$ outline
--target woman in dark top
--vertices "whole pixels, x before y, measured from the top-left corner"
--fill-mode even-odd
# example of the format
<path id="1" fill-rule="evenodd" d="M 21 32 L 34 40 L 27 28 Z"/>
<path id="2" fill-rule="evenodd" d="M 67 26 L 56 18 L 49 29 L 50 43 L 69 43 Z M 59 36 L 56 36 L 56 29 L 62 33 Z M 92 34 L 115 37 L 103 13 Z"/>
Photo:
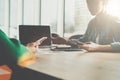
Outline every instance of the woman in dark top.
<path id="1" fill-rule="evenodd" d="M 38 45 L 39 46 L 42 42 L 42 41 L 46 39 L 46 37 L 44 37 L 41 41 L 39 40 L 35 42 L 31 43 L 29 43 L 27 47 L 21 44 L 20 41 L 16 40 L 17 39 L 12 39 L 8 38 L 4 32 L 0 30 L 0 65 L 6 64 L 7 65 L 12 69 L 12 75 L 11 79 L 17 80 L 20 78 L 16 76 L 20 76 L 19 73 L 20 72 L 22 71 L 22 68 L 28 64 L 29 64 L 36 59 L 34 54 L 37 52 Z"/>

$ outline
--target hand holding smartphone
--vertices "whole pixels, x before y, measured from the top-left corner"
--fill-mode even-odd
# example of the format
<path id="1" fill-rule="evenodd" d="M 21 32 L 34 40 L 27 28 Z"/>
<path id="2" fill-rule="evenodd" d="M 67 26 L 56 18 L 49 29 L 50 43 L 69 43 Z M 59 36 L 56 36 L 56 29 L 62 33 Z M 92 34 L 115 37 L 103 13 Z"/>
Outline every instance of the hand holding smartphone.
<path id="1" fill-rule="evenodd" d="M 38 47 L 43 41 L 47 39 L 47 37 L 43 37 L 34 42 L 30 43 L 29 43 L 26 45 L 29 51 L 33 53 L 37 53 L 38 49 Z"/>
<path id="2" fill-rule="evenodd" d="M 43 41 L 47 39 L 47 37 L 43 37 L 39 39 L 35 42 L 38 43 L 40 45 Z"/>
<path id="3" fill-rule="evenodd" d="M 78 46 L 79 45 L 84 45 L 86 43 L 80 42 L 76 42 Z"/>

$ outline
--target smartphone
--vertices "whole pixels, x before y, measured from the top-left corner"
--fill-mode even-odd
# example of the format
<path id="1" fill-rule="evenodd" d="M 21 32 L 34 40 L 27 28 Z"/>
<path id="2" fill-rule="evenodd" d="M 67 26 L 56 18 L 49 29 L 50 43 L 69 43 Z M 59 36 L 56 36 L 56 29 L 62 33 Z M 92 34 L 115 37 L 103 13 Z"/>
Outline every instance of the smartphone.
<path id="1" fill-rule="evenodd" d="M 72 42 L 76 45 L 82 45 L 86 43 L 82 42 L 81 42 L 76 39 L 71 39 L 71 43 Z"/>
<path id="2" fill-rule="evenodd" d="M 75 42 L 79 45 L 84 45 L 86 43 L 82 42 L 77 42 L 79 41 Z"/>
<path id="3" fill-rule="evenodd" d="M 47 39 L 47 37 L 43 37 L 41 38 L 35 42 L 42 42 Z"/>

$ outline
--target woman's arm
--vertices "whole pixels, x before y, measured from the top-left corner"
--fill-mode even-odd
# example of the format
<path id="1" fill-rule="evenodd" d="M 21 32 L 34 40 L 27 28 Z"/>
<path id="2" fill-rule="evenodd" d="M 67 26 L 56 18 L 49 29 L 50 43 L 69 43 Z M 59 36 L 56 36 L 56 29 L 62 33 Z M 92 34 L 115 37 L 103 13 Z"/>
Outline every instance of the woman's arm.
<path id="1" fill-rule="evenodd" d="M 110 45 L 100 45 L 92 42 L 92 43 L 80 45 L 77 46 L 88 51 L 112 51 L 112 46 Z"/>
<path id="2" fill-rule="evenodd" d="M 3 63 L 9 65 L 7 64 L 12 65 L 13 65 L 17 64 L 21 66 L 25 66 L 30 63 L 30 62 L 35 60 L 36 58 L 33 51 L 31 50 L 30 52 L 30 49 L 27 49 L 26 46 L 25 46 L 20 43 L 21 42 L 15 39 L 10 39 L 4 32 L 0 30 L 0 51 L 1 51 L 0 55 L 1 53 L 0 60 L 2 60 Z M 38 47 L 37 46 L 38 46 L 42 43 L 43 39 L 41 40 L 40 40 L 34 43 L 36 43 L 36 48 L 35 46 L 32 46 L 36 51 Z M 46 39 L 45 37 L 44 41 Z"/>

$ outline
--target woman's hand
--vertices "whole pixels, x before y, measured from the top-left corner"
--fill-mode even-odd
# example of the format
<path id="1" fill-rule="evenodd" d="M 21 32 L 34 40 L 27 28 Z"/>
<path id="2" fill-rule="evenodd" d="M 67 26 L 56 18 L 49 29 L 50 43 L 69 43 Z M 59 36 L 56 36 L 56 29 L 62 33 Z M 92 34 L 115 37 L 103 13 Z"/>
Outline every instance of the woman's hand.
<path id="1" fill-rule="evenodd" d="M 34 42 L 30 43 L 27 44 L 27 47 L 29 51 L 33 53 L 37 53 L 39 46 L 43 41 L 47 39 L 47 37 L 43 37 L 38 40 Z"/>
<path id="2" fill-rule="evenodd" d="M 26 47 L 28 48 L 29 52 L 24 53 L 19 59 L 18 61 L 18 65 L 24 68 L 25 66 L 33 63 L 37 58 L 34 54 L 37 53 L 39 46 L 43 41 L 47 39 L 47 37 L 42 37 L 42 38 L 34 42 L 30 43 L 28 43 Z"/>
<path id="3" fill-rule="evenodd" d="M 112 49 L 111 45 L 101 45 L 91 42 L 87 43 L 86 43 L 82 45 L 78 45 L 78 47 L 84 49 L 88 51 L 108 51 L 112 50 Z"/>

